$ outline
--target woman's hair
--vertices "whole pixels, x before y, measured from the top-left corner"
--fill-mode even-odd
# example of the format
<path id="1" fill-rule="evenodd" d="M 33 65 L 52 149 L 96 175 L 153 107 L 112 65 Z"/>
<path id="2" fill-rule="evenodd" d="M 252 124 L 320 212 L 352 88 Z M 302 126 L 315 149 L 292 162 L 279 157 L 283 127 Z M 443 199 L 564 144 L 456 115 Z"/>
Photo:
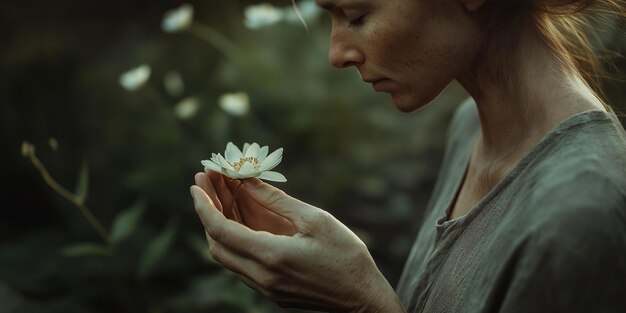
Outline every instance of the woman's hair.
<path id="1" fill-rule="evenodd" d="M 558 59 L 567 67 L 577 72 L 609 109 L 603 92 L 601 88 L 601 79 L 609 77 L 609 68 L 616 69 L 612 62 L 611 54 L 601 48 L 596 27 L 601 26 L 614 26 L 615 22 L 621 22 L 620 18 L 626 17 L 626 11 L 625 0 L 488 0 L 487 4 L 491 9 L 486 24 L 489 34 L 487 52 L 484 57 L 489 58 L 491 62 L 496 61 L 493 67 L 489 69 L 496 77 L 507 80 L 512 88 L 515 84 L 511 79 L 514 70 L 508 60 L 516 53 L 524 53 L 517 45 L 521 28 L 531 24 L 550 48 Z"/>

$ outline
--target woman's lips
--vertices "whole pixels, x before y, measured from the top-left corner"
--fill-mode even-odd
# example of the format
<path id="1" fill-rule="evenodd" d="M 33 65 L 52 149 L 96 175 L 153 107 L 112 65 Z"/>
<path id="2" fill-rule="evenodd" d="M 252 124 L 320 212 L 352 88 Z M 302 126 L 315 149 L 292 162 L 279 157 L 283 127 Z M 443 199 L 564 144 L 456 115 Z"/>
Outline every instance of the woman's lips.
<path id="1" fill-rule="evenodd" d="M 385 78 L 381 79 L 379 79 L 372 82 L 371 81 L 374 90 L 377 91 L 381 91 L 385 90 L 385 86 L 387 82 L 390 82 L 390 80 Z"/>
<path id="2" fill-rule="evenodd" d="M 393 81 L 385 77 L 378 76 L 378 77 L 374 76 L 370 77 L 364 76 L 362 76 L 362 80 L 365 82 L 372 84 L 374 90 L 377 91 L 382 91 L 389 88 L 389 83 Z"/>

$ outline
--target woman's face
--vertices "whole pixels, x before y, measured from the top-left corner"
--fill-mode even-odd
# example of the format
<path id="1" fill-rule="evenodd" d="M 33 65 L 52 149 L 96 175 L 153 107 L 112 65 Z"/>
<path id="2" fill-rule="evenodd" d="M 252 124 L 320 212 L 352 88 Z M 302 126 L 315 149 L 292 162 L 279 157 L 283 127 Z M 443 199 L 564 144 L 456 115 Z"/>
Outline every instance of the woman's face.
<path id="1" fill-rule="evenodd" d="M 479 47 L 478 29 L 464 8 L 463 0 L 316 0 L 319 6 L 326 10 L 332 18 L 332 28 L 329 53 L 329 62 L 334 66 L 340 68 L 355 66 L 363 80 L 372 83 L 374 90 L 388 92 L 399 110 L 406 112 L 413 111 L 434 100 L 449 83 L 468 69 Z"/>

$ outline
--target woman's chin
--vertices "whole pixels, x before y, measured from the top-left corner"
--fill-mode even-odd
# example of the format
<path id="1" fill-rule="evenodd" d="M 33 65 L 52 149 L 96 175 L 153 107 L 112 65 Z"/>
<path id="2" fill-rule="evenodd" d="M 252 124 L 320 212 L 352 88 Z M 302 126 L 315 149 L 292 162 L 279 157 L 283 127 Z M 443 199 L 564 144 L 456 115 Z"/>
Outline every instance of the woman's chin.
<path id="1" fill-rule="evenodd" d="M 408 113 L 416 111 L 428 103 L 424 103 L 413 97 L 408 97 L 405 95 L 393 95 L 392 93 L 391 97 L 397 109 L 403 112 Z"/>
<path id="2" fill-rule="evenodd" d="M 424 94 L 408 93 L 391 93 L 391 96 L 394 103 L 398 110 L 406 113 L 413 112 L 420 109 L 424 107 L 435 100 L 442 92 L 443 88 L 436 92 L 431 92 L 425 95 Z"/>

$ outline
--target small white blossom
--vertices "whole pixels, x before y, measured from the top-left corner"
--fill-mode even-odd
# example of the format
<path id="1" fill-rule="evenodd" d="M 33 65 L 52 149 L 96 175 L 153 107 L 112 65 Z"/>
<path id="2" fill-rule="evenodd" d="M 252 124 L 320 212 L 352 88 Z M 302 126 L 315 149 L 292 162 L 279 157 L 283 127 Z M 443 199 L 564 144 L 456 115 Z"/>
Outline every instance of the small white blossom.
<path id="1" fill-rule="evenodd" d="M 230 93 L 222 95 L 219 100 L 219 104 L 222 109 L 228 113 L 234 116 L 242 116 L 249 112 L 249 97 L 247 93 L 243 92 L 238 92 L 236 93 Z"/>
<path id="2" fill-rule="evenodd" d="M 202 160 L 201 164 L 212 171 L 221 173 L 234 179 L 241 179 L 253 177 L 266 180 L 280 182 L 286 182 L 287 180 L 281 173 L 270 171 L 274 168 L 281 162 L 282 158 L 283 148 L 280 148 L 268 155 L 269 148 L 266 146 L 260 147 L 259 143 L 245 143 L 242 151 L 235 145 L 231 141 L 227 145 L 224 156 L 213 153 L 211 160 Z"/>
<path id="3" fill-rule="evenodd" d="M 124 73 L 120 76 L 119 81 L 122 87 L 129 91 L 133 91 L 138 89 L 144 85 L 148 80 L 150 76 L 151 72 L 151 67 L 145 64 L 138 67 L 132 69 Z"/>
<path id="4" fill-rule="evenodd" d="M 275 8 L 274 6 L 268 3 L 262 3 L 264 4 L 253 5 L 246 8 L 244 12 L 245 18 L 244 25 L 251 29 L 256 29 L 278 23 L 283 18 L 284 12 L 280 9 Z"/>
<path id="5" fill-rule="evenodd" d="M 171 33 L 178 32 L 186 29 L 192 24 L 193 20 L 193 6 L 189 4 L 184 4 L 178 8 L 168 11 L 164 16 L 161 26 L 164 32 Z"/>
<path id="6" fill-rule="evenodd" d="M 197 113 L 199 106 L 199 100 L 195 97 L 189 97 L 180 101 L 174 108 L 174 114 L 180 119 L 188 119 L 192 117 Z"/>
<path id="7" fill-rule="evenodd" d="M 164 82 L 165 89 L 170 96 L 176 97 L 181 95 L 184 91 L 184 84 L 180 73 L 175 71 L 171 71 L 166 74 L 163 79 L 163 84 Z"/>

